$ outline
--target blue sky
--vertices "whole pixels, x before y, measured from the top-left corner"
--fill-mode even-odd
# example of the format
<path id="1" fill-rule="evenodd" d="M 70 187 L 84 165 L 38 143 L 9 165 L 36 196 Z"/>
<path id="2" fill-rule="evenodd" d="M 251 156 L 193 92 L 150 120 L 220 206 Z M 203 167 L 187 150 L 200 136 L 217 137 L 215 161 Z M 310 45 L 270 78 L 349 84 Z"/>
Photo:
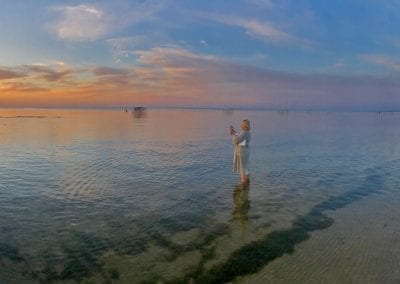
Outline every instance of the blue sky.
<path id="1" fill-rule="evenodd" d="M 400 60 L 400 2 L 392 0 L 371 1 L 351 0 L 323 1 L 297 0 L 180 1 L 176 0 L 150 1 L 50 1 L 40 0 L 20 1 L 4 0 L 0 12 L 0 86 L 4 94 L 0 98 L 0 104 L 17 106 L 24 105 L 44 106 L 69 105 L 113 105 L 141 103 L 150 105 L 261 106 L 268 108 L 338 108 L 349 109 L 400 108 L 399 90 Z M 113 100 L 110 93 L 121 94 Z M 355 95 L 354 90 L 365 92 Z"/>

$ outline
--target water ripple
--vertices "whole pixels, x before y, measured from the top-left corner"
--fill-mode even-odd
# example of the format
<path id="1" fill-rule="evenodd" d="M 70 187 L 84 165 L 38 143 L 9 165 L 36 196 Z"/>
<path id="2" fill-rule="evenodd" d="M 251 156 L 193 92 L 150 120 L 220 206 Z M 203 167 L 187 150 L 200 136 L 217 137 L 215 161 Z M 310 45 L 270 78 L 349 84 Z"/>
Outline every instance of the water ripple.
<path id="1" fill-rule="evenodd" d="M 388 130 L 381 124 L 366 127 L 363 119 L 373 119 L 365 115 L 355 115 L 345 128 L 341 114 L 308 116 L 304 117 L 301 113 L 285 118 L 273 113 L 258 112 L 236 113 L 231 117 L 222 116 L 219 112 L 151 112 L 139 122 L 121 112 L 59 112 L 64 117 L 54 128 L 53 113 L 39 120 L 29 120 L 29 129 L 16 120 L 11 120 L 1 129 L 6 138 L 0 145 L 0 245 L 0 263 L 0 282 L 67 281 L 109 282 L 118 278 L 123 282 L 154 282 L 181 279 L 191 269 L 191 276 L 195 275 L 194 267 L 203 267 L 204 276 L 215 265 L 224 265 L 231 255 L 254 242 L 261 242 L 267 234 L 287 228 L 310 212 L 326 214 L 332 202 L 348 204 L 364 194 L 358 191 L 351 194 L 351 189 L 360 188 L 366 180 L 375 185 L 377 180 L 369 179 L 375 175 L 383 176 L 379 194 L 372 191 L 368 192 L 368 198 L 378 198 L 384 194 L 397 196 L 400 183 L 398 172 L 398 136 L 393 125 L 398 125 L 398 117 L 392 117 Z M 232 149 L 225 130 L 233 118 L 240 121 L 243 115 L 254 121 L 254 134 L 251 147 L 251 181 L 248 191 L 238 185 L 239 176 L 232 173 Z M 299 275 L 319 265 L 311 259 L 304 259 L 300 262 L 290 265 Z M 333 246 L 326 249 L 326 259 L 334 259 L 336 251 Z M 172 124 L 168 117 L 172 114 L 183 117 Z M 333 232 L 327 239 L 338 245 Z"/>

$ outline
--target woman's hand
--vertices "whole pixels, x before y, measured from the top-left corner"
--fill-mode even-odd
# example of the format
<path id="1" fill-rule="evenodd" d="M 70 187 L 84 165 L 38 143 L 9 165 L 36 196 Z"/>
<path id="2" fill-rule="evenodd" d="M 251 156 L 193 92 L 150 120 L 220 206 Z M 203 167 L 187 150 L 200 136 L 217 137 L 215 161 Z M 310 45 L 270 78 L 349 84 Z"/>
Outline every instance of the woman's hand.
<path id="1" fill-rule="evenodd" d="M 236 133 L 236 132 L 233 126 L 231 125 L 229 128 L 230 132 L 230 135 L 235 135 Z"/>

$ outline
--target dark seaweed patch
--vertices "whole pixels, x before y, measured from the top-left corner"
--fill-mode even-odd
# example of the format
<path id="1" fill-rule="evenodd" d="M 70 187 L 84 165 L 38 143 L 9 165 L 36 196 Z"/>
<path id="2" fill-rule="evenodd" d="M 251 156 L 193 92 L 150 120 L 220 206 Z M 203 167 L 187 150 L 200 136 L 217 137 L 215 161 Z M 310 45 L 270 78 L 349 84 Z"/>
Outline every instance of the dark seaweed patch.
<path id="1" fill-rule="evenodd" d="M 194 279 L 198 277 L 198 275 L 202 275 L 204 272 L 204 266 L 208 260 L 215 258 L 215 246 L 211 246 L 213 247 L 201 248 L 200 251 L 202 256 L 200 262 L 197 266 L 194 265 L 187 269 L 187 271 L 184 277 L 179 279 L 165 280 L 164 279 L 163 283 L 170 284 L 181 284 L 190 283 L 192 279 Z"/>
<path id="2" fill-rule="evenodd" d="M 64 270 L 63 270 L 58 278 L 62 280 L 66 280 L 71 279 L 78 281 L 80 281 L 84 278 L 88 276 L 94 271 L 99 270 L 100 267 L 96 264 L 97 259 L 89 253 L 84 253 L 79 257 L 70 258 L 65 266 Z"/>
<path id="3" fill-rule="evenodd" d="M 110 275 L 110 278 L 114 280 L 115 280 L 119 279 L 120 275 L 120 273 L 115 269 L 113 269 L 109 271 Z"/>
<path id="4" fill-rule="evenodd" d="M 202 236 L 202 237 L 198 239 L 183 245 L 180 245 L 173 242 L 168 238 L 158 233 L 152 234 L 152 239 L 158 246 L 169 249 L 170 254 L 167 258 L 168 261 L 173 261 L 184 253 L 200 249 L 209 245 L 219 236 L 227 234 L 230 232 L 230 228 L 224 224 L 218 224 L 207 233 Z"/>
<path id="5" fill-rule="evenodd" d="M 7 258 L 12 261 L 16 262 L 20 262 L 24 260 L 24 259 L 20 254 L 18 248 L 12 246 L 4 243 L 0 243 L 0 258 Z"/>
<path id="6" fill-rule="evenodd" d="M 237 276 L 244 275 L 257 272 L 261 268 L 267 263 L 284 254 L 294 252 L 294 245 L 306 240 L 310 237 L 306 230 L 299 228 L 293 229 L 274 232 L 268 235 L 266 239 L 256 242 L 251 243 L 234 252 L 224 264 L 216 266 L 202 276 L 197 279 L 199 283 L 223 283 L 231 280 Z"/>
<path id="7" fill-rule="evenodd" d="M 76 233 L 76 239 L 78 240 L 77 244 L 73 247 L 65 247 L 64 250 L 67 255 L 67 262 L 64 268 L 59 277 L 62 280 L 72 279 L 73 280 L 80 281 L 84 278 L 90 276 L 93 272 L 102 270 L 100 266 L 97 262 L 97 258 L 100 253 L 105 250 L 106 246 L 103 241 L 91 235 L 82 233 Z"/>
<path id="8" fill-rule="evenodd" d="M 59 278 L 57 273 L 53 267 L 48 264 L 45 269 L 44 269 L 42 274 L 44 275 L 44 279 L 39 277 L 41 276 L 37 274 L 34 274 L 35 277 L 33 278 L 39 278 L 37 279 L 41 281 L 39 282 L 46 283 L 51 282 L 54 280 Z"/>
<path id="9" fill-rule="evenodd" d="M 47 265 L 43 270 L 37 271 L 33 271 L 31 274 L 32 278 L 44 283 L 53 282 L 63 280 L 73 280 L 79 282 L 85 278 L 90 276 L 95 272 L 102 272 L 102 267 L 98 262 L 98 257 L 107 247 L 104 241 L 89 234 L 81 233 L 75 233 L 75 237 L 69 243 L 65 244 L 63 250 L 66 256 L 63 268 L 60 272 L 54 269 L 54 263 L 50 255 L 47 259 Z"/>

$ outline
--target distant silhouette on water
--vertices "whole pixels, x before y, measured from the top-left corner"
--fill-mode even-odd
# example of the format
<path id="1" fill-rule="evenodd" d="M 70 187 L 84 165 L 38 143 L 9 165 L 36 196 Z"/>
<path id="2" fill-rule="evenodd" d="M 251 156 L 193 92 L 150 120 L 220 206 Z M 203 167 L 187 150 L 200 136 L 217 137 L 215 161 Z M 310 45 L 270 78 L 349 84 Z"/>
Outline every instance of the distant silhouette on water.
<path id="1" fill-rule="evenodd" d="M 146 115 L 146 108 L 141 106 L 139 107 L 134 107 L 133 113 L 134 117 L 140 119 L 145 117 Z"/>
<path id="2" fill-rule="evenodd" d="M 238 135 L 236 131 L 232 125 L 229 129 L 233 144 L 233 171 L 240 173 L 242 183 L 249 183 L 249 145 L 251 137 L 250 130 L 250 121 L 246 119 L 241 122 L 241 130 Z"/>

